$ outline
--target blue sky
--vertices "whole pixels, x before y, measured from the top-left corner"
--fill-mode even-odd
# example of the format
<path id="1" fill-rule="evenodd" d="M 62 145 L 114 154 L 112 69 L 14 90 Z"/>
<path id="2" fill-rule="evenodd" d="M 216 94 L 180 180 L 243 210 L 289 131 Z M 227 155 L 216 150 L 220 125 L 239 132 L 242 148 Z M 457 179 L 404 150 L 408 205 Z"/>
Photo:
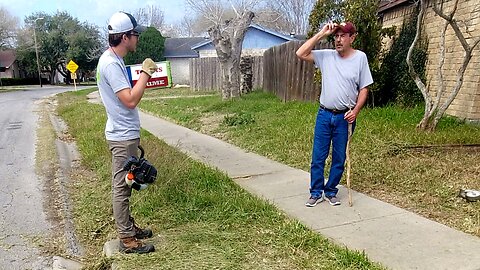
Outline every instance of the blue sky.
<path id="1" fill-rule="evenodd" d="M 7 9 L 11 15 L 18 17 L 23 25 L 24 18 L 32 13 L 42 11 L 52 15 L 57 11 L 65 11 L 82 22 L 89 22 L 101 27 L 106 25 L 110 16 L 117 11 L 121 11 L 132 12 L 138 9 L 151 5 L 159 7 L 163 10 L 166 23 L 173 24 L 182 19 L 186 10 L 184 0 L 158 0 L 156 1 L 150 0 L 143 1 L 135 0 L 48 0 L 0 0 L 0 5 Z"/>

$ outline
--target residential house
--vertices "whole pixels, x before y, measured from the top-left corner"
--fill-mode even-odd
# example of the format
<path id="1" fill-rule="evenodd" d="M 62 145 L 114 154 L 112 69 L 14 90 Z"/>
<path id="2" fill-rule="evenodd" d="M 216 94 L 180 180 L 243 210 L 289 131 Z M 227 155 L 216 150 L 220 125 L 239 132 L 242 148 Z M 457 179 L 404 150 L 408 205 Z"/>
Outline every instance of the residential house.
<path id="1" fill-rule="evenodd" d="M 203 37 L 191 37 L 187 38 L 166 38 L 165 42 L 164 53 L 165 60 L 170 62 L 172 81 L 175 84 L 189 84 L 189 62 L 191 58 L 199 58 L 199 53 L 191 49 L 194 45 L 205 41 L 207 39 Z"/>
<path id="2" fill-rule="evenodd" d="M 469 64 L 464 75 L 463 84 L 457 96 L 448 109 L 447 114 L 471 121 L 480 122 L 480 45 L 477 45 Z M 432 96 L 435 97 L 435 92 L 439 84 L 437 73 L 440 55 L 440 37 L 445 20 L 435 14 L 432 8 L 432 0 L 426 0 L 427 7 L 422 24 L 422 37 L 428 41 L 428 60 L 426 66 L 426 72 L 428 83 L 432 92 Z M 464 34 L 468 43 L 472 44 L 475 40 L 479 38 L 478 32 L 480 31 L 480 10 L 479 1 L 459 0 L 457 9 L 454 17 L 460 24 L 460 29 Z M 446 43 L 445 60 L 443 66 L 443 70 L 445 75 L 444 82 L 446 84 L 447 90 L 451 90 L 456 82 L 456 74 L 462 63 L 464 50 L 451 27 L 448 26 L 445 39 Z M 397 26 L 398 30 L 403 23 L 405 18 L 409 18 L 415 16 L 416 2 L 407 0 L 382 0 L 380 4 L 378 13 L 382 21 L 384 27 Z M 446 12 L 451 12 L 455 1 L 449 0 L 445 0 L 443 5 Z"/>
<path id="3" fill-rule="evenodd" d="M 172 77 L 173 84 L 190 84 L 190 59 L 209 57 L 217 57 L 214 46 L 209 38 L 203 37 L 195 37 L 191 38 L 166 38 L 165 45 L 164 55 L 167 61 L 170 61 Z M 284 35 L 275 31 L 267 29 L 257 24 L 252 24 L 246 32 L 242 46 L 242 55 L 246 54 L 256 56 L 262 56 L 264 51 L 270 47 L 284 43 L 291 40 L 296 40 L 296 37 Z"/>
<path id="4" fill-rule="evenodd" d="M 242 46 L 242 55 L 262 56 L 264 51 L 269 48 L 292 40 L 296 40 L 295 36 L 285 35 L 278 32 L 268 29 L 256 24 L 251 24 L 246 32 Z M 192 47 L 192 50 L 198 51 L 200 58 L 207 57 L 216 57 L 217 55 L 213 44 L 211 40 L 206 40 L 199 43 Z"/>
<path id="5" fill-rule="evenodd" d="M 16 60 L 16 54 L 14 50 L 3 50 L 5 51 L 0 51 L 0 78 L 20 78 L 20 74 L 17 61 Z"/>

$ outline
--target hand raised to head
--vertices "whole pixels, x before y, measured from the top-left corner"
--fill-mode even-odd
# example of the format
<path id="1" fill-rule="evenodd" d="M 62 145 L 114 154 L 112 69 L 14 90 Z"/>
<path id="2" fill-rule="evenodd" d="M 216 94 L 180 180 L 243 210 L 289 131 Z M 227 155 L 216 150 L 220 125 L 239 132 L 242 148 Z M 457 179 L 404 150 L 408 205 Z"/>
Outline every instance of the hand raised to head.
<path id="1" fill-rule="evenodd" d="M 324 25 L 320 32 L 324 35 L 326 36 L 330 35 L 335 31 L 338 26 L 338 24 L 333 22 L 329 22 Z"/>

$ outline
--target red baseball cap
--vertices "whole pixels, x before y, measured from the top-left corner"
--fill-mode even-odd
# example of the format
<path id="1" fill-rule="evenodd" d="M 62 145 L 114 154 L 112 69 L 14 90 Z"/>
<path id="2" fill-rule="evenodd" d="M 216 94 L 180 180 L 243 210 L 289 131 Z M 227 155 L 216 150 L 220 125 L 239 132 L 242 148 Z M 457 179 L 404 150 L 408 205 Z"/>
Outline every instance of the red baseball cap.
<path id="1" fill-rule="evenodd" d="M 355 25 L 351 22 L 343 22 L 339 24 L 335 30 L 336 33 L 339 29 L 340 30 L 345 33 L 350 33 L 348 34 L 352 35 L 356 33 L 356 29 Z"/>

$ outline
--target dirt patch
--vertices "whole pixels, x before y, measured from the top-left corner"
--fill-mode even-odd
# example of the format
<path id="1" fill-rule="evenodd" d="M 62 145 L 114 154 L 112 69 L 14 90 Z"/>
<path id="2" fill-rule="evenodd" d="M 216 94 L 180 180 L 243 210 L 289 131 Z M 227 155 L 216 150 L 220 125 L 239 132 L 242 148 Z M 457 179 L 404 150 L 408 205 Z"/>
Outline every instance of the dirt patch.
<path id="1" fill-rule="evenodd" d="M 54 98 L 49 98 L 41 101 L 39 105 L 39 124 L 37 140 L 36 159 L 36 163 L 37 173 L 44 183 L 44 207 L 48 219 L 52 225 L 51 237 L 38 240 L 39 244 L 44 252 L 50 255 L 55 255 L 65 257 L 74 257 L 78 258 L 82 256 L 82 249 L 75 237 L 73 221 L 71 214 L 71 204 L 68 193 L 69 174 L 65 170 L 68 163 L 68 167 L 75 166 L 76 163 L 72 155 L 66 154 L 65 151 L 59 151 L 66 142 L 73 142 L 72 138 L 62 127 L 54 112 L 56 104 Z"/>
<path id="2" fill-rule="evenodd" d="M 222 140 L 227 138 L 225 133 L 221 131 L 220 126 L 224 120 L 225 114 L 221 114 L 209 113 L 207 114 L 206 114 L 200 119 L 201 125 L 199 132 L 213 136 L 217 138 Z"/>

